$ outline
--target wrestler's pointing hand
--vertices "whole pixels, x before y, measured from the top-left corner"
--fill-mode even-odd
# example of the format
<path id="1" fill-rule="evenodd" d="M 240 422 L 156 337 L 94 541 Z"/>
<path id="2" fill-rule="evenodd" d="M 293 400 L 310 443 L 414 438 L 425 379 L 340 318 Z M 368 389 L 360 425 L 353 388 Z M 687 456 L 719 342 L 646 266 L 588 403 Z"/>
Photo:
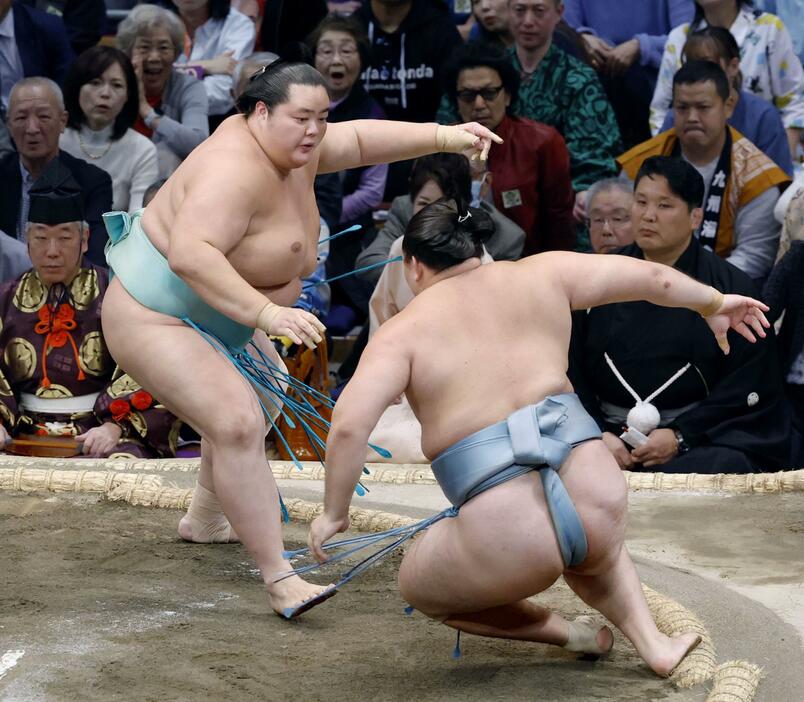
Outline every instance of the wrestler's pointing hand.
<path id="1" fill-rule="evenodd" d="M 485 127 L 474 122 L 453 126 L 438 125 L 436 136 L 436 144 L 440 152 L 465 153 L 469 158 L 473 159 L 487 160 L 492 141 L 500 145 L 504 141 L 497 135 Z"/>
<path id="2" fill-rule="evenodd" d="M 308 535 L 308 546 L 313 556 L 317 559 L 319 563 L 324 563 L 328 558 L 323 548 L 324 544 L 335 535 L 348 529 L 350 522 L 348 517 L 341 519 L 332 519 L 325 512 L 319 516 L 315 518 L 311 524 Z"/>
<path id="3" fill-rule="evenodd" d="M 271 336 L 286 336 L 295 344 L 304 344 L 313 350 L 321 342 L 326 328 L 320 320 L 312 314 L 301 309 L 279 306 L 269 300 L 257 316 L 257 326 Z"/>
<path id="4" fill-rule="evenodd" d="M 756 343 L 756 336 L 763 338 L 767 336 L 765 330 L 771 326 L 764 313 L 769 310 L 768 306 L 761 302 L 749 297 L 731 294 L 723 296 L 723 301 L 717 311 L 704 318 L 714 334 L 724 354 L 728 354 L 730 349 L 727 337 L 727 331 L 731 328 L 752 343 Z"/>

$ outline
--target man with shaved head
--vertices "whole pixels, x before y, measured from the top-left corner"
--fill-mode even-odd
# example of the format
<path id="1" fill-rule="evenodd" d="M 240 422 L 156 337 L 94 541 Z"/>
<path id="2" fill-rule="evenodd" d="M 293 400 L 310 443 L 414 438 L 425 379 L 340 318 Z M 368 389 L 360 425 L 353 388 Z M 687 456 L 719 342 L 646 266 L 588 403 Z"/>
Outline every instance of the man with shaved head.
<path id="1" fill-rule="evenodd" d="M 105 265 L 103 251 L 107 238 L 101 218 L 102 213 L 112 208 L 112 185 L 110 176 L 99 168 L 59 150 L 59 137 L 65 127 L 67 119 L 62 93 L 58 85 L 48 78 L 35 77 L 24 79 L 15 84 L 9 96 L 7 124 L 17 151 L 0 155 L 0 182 L 4 183 L 0 191 L 0 229 L 23 241 L 29 206 L 29 191 L 34 182 L 57 157 L 71 173 L 81 189 L 83 200 L 83 219 L 89 224 L 90 232 L 88 256 L 95 264 Z"/>

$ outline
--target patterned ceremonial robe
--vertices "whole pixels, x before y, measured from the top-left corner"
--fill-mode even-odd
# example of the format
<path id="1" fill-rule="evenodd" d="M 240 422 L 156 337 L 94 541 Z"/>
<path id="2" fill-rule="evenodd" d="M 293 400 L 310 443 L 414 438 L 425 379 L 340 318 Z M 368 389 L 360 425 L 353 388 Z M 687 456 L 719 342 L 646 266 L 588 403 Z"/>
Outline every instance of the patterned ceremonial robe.
<path id="1" fill-rule="evenodd" d="M 11 434 L 33 434 L 41 436 L 74 436 L 106 422 L 115 422 L 122 427 L 121 439 L 110 455 L 128 454 L 137 457 L 174 456 L 181 422 L 124 373 L 117 369 L 106 347 L 101 330 L 101 302 L 108 284 L 108 272 L 84 260 L 78 273 L 69 284 L 48 287 L 34 269 L 0 286 L 0 421 Z M 41 400 L 70 398 L 97 394 L 93 409 L 55 414 L 31 410 L 23 406 L 23 393 Z"/>
<path id="2" fill-rule="evenodd" d="M 729 125 L 732 139 L 731 170 L 723 196 L 715 249 L 715 253 L 723 257 L 727 257 L 736 244 L 734 228 L 738 210 L 772 187 L 788 184 L 790 179 L 782 170 L 761 151 L 738 131 Z M 646 158 L 660 155 L 667 156 L 671 155 L 678 140 L 675 127 L 633 148 L 620 156 L 617 160 L 625 174 L 633 181 Z"/>
<path id="3" fill-rule="evenodd" d="M 599 180 L 616 175 L 615 157 L 622 149 L 619 127 L 612 108 L 594 71 L 588 66 L 552 44 L 532 75 L 523 78 L 517 99 L 511 106 L 511 114 L 546 124 L 554 128 L 562 135 L 569 153 L 572 184 L 576 192 L 585 190 Z M 455 101 L 444 95 L 440 104 L 437 121 L 443 124 L 457 123 L 460 119 Z M 518 72 L 522 73 L 522 67 L 513 45 L 509 50 L 512 63 Z"/>

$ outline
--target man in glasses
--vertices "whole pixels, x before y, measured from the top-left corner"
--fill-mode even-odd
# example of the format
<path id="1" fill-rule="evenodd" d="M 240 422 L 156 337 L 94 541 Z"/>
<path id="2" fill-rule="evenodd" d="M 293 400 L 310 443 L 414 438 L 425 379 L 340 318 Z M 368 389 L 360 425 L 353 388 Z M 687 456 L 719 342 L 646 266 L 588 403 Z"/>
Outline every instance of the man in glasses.
<path id="1" fill-rule="evenodd" d="M 500 136 L 504 143 L 493 145 L 487 163 L 477 163 L 481 168 L 474 170 L 475 191 L 479 197 L 488 197 L 501 212 L 527 232 L 522 256 L 552 250 L 571 250 L 575 248 L 572 214 L 574 195 L 571 182 L 569 154 L 561 136 L 554 128 L 532 120 L 509 115 L 510 106 L 517 98 L 520 81 L 519 76 L 503 50 L 481 43 L 469 43 L 457 51 L 447 71 L 447 85 L 450 96 L 455 100 L 462 121 L 478 122 Z"/>
<path id="2" fill-rule="evenodd" d="M 596 253 L 610 253 L 634 242 L 634 235 L 631 214 L 634 198 L 632 186 L 622 179 L 610 178 L 597 182 L 588 190 L 587 197 L 588 226 L 592 250 Z"/>
<path id="3" fill-rule="evenodd" d="M 554 40 L 554 34 L 561 20 L 564 6 L 561 0 L 508 0 L 509 26 L 515 43 L 507 51 L 508 59 L 522 79 L 517 97 L 511 100 L 513 114 L 541 122 L 555 128 L 565 141 L 570 157 L 573 188 L 579 195 L 575 214 L 579 222 L 584 215 L 583 203 L 586 190 L 596 181 L 617 174 L 615 160 L 621 145 L 620 133 L 614 113 L 594 70 L 559 47 Z M 458 122 L 458 108 L 447 94 L 439 106 L 437 121 L 447 125 Z"/>

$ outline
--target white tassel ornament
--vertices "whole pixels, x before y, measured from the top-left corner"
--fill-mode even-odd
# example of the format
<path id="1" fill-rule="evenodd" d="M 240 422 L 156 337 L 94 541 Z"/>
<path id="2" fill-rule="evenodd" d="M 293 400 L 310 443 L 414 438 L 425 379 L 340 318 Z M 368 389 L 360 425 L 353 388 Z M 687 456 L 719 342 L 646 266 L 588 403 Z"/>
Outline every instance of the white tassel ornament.
<path id="1" fill-rule="evenodd" d="M 660 414 L 657 408 L 649 402 L 638 402 L 628 413 L 626 420 L 628 426 L 637 430 L 647 436 L 658 427 L 660 420 Z"/>

